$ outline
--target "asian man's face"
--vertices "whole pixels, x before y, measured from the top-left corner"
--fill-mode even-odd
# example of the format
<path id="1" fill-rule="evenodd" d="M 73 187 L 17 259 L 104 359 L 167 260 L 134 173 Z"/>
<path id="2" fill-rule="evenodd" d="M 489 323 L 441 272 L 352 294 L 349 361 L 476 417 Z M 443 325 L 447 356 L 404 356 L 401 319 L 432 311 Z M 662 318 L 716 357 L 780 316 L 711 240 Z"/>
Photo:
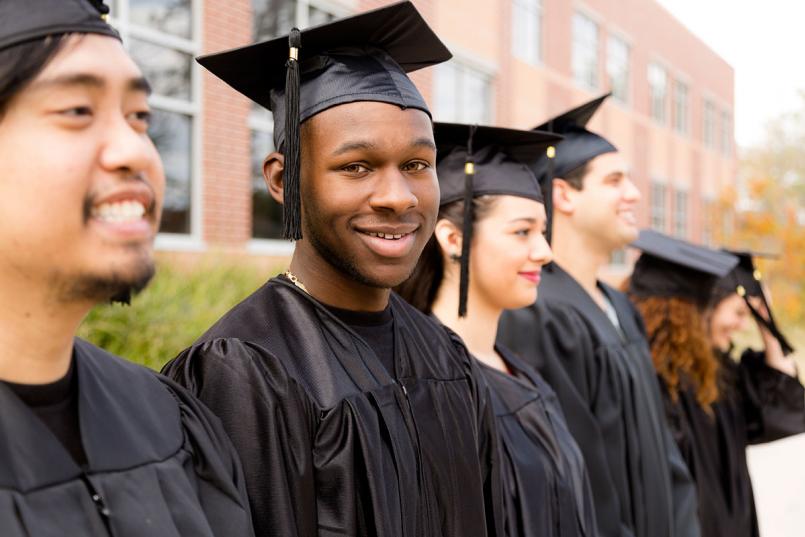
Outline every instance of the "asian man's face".
<path id="1" fill-rule="evenodd" d="M 165 180 L 160 158 L 147 134 L 149 115 L 147 83 L 118 40 L 100 35 L 71 36 L 39 75 L 10 100 L 0 120 L 0 278 L 21 277 L 50 286 L 55 296 L 64 301 L 100 301 L 145 284 L 153 273 L 153 241 L 158 227 Z"/>

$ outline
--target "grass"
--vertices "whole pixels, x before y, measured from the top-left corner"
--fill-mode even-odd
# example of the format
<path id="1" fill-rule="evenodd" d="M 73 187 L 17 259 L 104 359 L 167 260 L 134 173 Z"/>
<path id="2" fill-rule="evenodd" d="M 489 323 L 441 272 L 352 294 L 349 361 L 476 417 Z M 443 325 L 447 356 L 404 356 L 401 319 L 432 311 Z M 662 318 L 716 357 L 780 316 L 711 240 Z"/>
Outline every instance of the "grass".
<path id="1" fill-rule="evenodd" d="M 226 312 L 256 289 L 267 279 L 280 271 L 274 270 L 268 274 L 251 265 L 203 261 L 190 268 L 181 268 L 165 262 L 159 264 L 156 277 L 146 289 L 133 299 L 130 306 L 106 305 L 95 308 L 85 320 L 79 331 L 80 336 L 113 353 L 151 368 L 158 370 L 169 360 L 192 343 Z"/>

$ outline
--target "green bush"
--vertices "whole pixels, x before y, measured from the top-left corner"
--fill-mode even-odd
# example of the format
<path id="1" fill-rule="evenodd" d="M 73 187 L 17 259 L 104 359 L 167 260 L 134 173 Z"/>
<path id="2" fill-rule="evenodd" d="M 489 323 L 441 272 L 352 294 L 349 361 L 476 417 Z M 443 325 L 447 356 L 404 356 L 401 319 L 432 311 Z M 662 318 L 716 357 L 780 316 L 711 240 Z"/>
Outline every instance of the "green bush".
<path id="1" fill-rule="evenodd" d="M 182 350 L 191 344 L 228 310 L 247 296 L 278 271 L 266 274 L 249 265 L 227 265 L 203 263 L 190 270 L 181 270 L 162 262 L 158 267 L 157 275 L 147 288 L 133 299 L 130 306 L 114 305 L 99 306 L 90 313 L 79 330 L 79 336 L 115 354 L 157 370 Z"/>

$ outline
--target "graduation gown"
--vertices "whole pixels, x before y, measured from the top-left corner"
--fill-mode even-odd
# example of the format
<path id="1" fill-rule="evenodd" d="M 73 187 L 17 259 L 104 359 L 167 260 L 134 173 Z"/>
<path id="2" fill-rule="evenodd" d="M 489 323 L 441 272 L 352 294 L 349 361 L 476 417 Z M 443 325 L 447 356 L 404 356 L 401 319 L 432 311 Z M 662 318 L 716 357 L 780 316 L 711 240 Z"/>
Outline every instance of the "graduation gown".
<path id="1" fill-rule="evenodd" d="M 223 317 L 191 347 L 166 366 L 165 372 L 195 392 L 222 420 L 243 462 L 256 530 L 259 535 L 305 536 L 442 537 L 501 535 L 495 524 L 501 517 L 500 481 L 496 474 L 494 417 L 478 379 L 481 373 L 457 338 L 392 293 L 390 306 L 394 321 L 395 370 L 393 376 L 363 339 L 317 301 L 283 277 L 273 278 Z"/>
<path id="2" fill-rule="evenodd" d="M 481 368 L 489 386 L 499 434 L 501 473 L 504 490 L 506 536 L 513 537 L 594 537 L 598 535 L 592 496 L 582 455 L 567 426 L 555 394 L 538 373 L 503 347 L 496 348 L 512 374 L 497 370 L 482 364 Z"/>
<path id="3" fill-rule="evenodd" d="M 555 262 L 543 272 L 539 299 L 534 306 L 504 314 L 499 329 L 499 341 L 537 369 L 556 393 L 570 429 L 584 456 L 593 492 L 599 530 L 603 536 L 666 537 L 694 537 L 699 535 L 694 487 L 666 422 L 659 388 L 641 318 L 625 295 L 603 284 L 598 284 L 616 310 L 621 328 L 620 332 L 587 292 Z"/>
<path id="4" fill-rule="evenodd" d="M 86 466 L 81 468 L 42 420 L 7 385 L 0 383 L 0 531 L 3 537 L 54 536 L 176 537 L 253 536 L 242 471 L 236 455 L 218 420 L 185 390 L 163 377 L 116 357 L 84 341 L 76 339 L 73 352 L 78 384 L 78 413 L 83 447 L 87 458 Z"/>
<path id="5" fill-rule="evenodd" d="M 681 389 L 675 402 L 667 390 L 663 389 L 666 408 L 675 438 L 688 465 L 697 487 L 699 500 L 699 515 L 703 537 L 757 537 L 759 533 L 751 482 L 746 461 L 746 449 L 749 444 L 768 442 L 805 431 L 805 390 L 797 379 L 766 365 L 764 353 L 748 350 L 743 353 L 740 363 L 735 362 L 726 354 L 719 354 L 720 369 L 720 398 L 711 406 L 712 414 L 699 405 L 692 387 Z"/>

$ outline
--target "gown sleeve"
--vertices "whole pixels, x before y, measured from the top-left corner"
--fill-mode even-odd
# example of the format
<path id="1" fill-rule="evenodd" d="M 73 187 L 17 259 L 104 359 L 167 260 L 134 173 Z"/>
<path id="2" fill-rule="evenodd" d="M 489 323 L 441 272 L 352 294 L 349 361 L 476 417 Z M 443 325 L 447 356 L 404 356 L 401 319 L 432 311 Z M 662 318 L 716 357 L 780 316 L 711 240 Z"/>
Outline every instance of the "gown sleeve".
<path id="1" fill-rule="evenodd" d="M 215 339 L 192 346 L 167 365 L 163 372 L 195 393 L 220 420 L 240 456 L 256 535 L 280 535 L 290 537 L 312 537 L 317 535 L 317 508 L 312 457 L 312 443 L 316 410 L 302 388 L 288 376 L 283 366 L 264 348 L 235 339 Z"/>
<path id="2" fill-rule="evenodd" d="M 611 395 L 595 370 L 597 361 L 594 344 L 589 334 L 590 329 L 581 318 L 568 308 L 538 303 L 533 307 L 507 313 L 506 321 L 501 324 L 499 340 L 540 372 L 556 394 L 567 420 L 568 426 L 582 453 L 589 476 L 600 537 L 633 537 L 633 531 L 622 522 L 620 503 L 605 448 L 605 439 L 596 416 L 596 411 L 606 412 L 607 400 Z"/>
<path id="3" fill-rule="evenodd" d="M 805 432 L 805 390 L 799 380 L 766 364 L 764 352 L 748 349 L 743 352 L 739 366 L 738 386 L 742 399 L 747 428 L 747 441 L 751 444 L 769 442 L 796 434 Z"/>
<path id="4" fill-rule="evenodd" d="M 187 447 L 192 453 L 192 468 L 188 469 L 197 484 L 197 492 L 200 503 L 214 535 L 223 537 L 228 535 L 247 537 L 254 536 L 244 475 L 238 456 L 220 421 L 216 416 L 188 391 L 168 378 L 158 374 L 158 379 L 163 383 L 176 400 L 179 406 L 182 426 L 185 436 Z"/>
<path id="5" fill-rule="evenodd" d="M 499 451 L 500 449 L 495 418 L 488 386 L 476 362 L 470 355 L 460 337 L 449 329 L 445 327 L 452 340 L 458 354 L 467 365 L 475 398 L 478 420 L 478 448 L 479 458 L 482 468 L 484 503 L 486 510 L 486 536 L 505 537 L 505 511 L 503 497 L 503 484 L 501 475 Z"/>

